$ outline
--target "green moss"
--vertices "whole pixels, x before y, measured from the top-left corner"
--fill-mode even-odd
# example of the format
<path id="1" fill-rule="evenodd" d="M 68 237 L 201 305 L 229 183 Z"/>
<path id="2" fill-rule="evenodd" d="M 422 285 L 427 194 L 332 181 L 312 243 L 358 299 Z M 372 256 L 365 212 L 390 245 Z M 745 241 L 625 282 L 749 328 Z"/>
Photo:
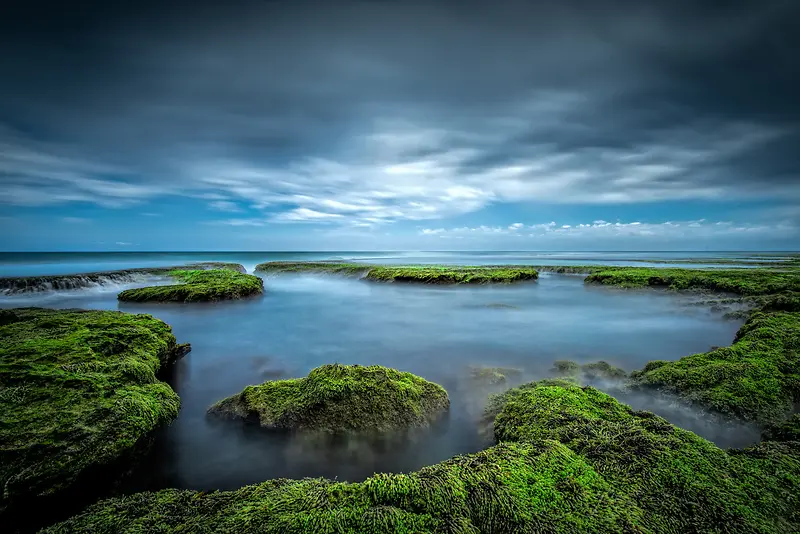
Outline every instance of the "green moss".
<path id="1" fill-rule="evenodd" d="M 176 344 L 169 326 L 149 315 L 135 315 L 118 312 L 26 308 L 4 311 L 0 335 L 0 485 L 3 489 L 0 510 L 69 489 L 88 472 L 100 469 L 132 450 L 156 427 L 172 420 L 178 414 L 179 398 L 169 386 L 156 378 L 156 373 L 187 348 Z"/>
<path id="2" fill-rule="evenodd" d="M 365 278 L 369 280 L 385 282 L 415 282 L 431 284 L 466 284 L 509 283 L 537 279 L 538 274 L 535 269 L 522 266 L 484 266 L 470 267 L 448 266 L 374 266 L 366 273 Z"/>
<path id="3" fill-rule="evenodd" d="M 255 268 L 255 272 L 260 273 L 272 273 L 276 274 L 285 273 L 311 273 L 334 274 L 349 276 L 361 276 L 369 270 L 370 266 L 360 263 L 345 263 L 329 261 L 304 261 L 300 262 L 284 261 L 272 261 L 265 263 L 259 263 Z"/>
<path id="4" fill-rule="evenodd" d="M 140 302 L 200 302 L 239 299 L 263 293 L 263 280 L 259 277 L 227 269 L 214 269 L 210 270 L 172 270 L 165 273 L 170 276 L 182 281 L 181 284 L 145 287 L 126 290 L 118 294 L 119 301 Z"/>
<path id="5" fill-rule="evenodd" d="M 648 412 L 636 412 L 607 395 L 591 387 L 582 388 L 566 382 L 551 381 L 526 385 L 492 398 L 488 408 L 490 418 L 494 415 L 494 432 L 497 440 L 503 442 L 558 442 L 580 456 L 631 509 L 627 512 L 648 532 L 721 532 L 724 525 L 725 532 L 795 532 L 800 526 L 796 497 L 800 491 L 800 458 L 793 449 L 774 444 L 729 453 L 690 432 L 675 427 L 663 419 Z"/>
<path id="6" fill-rule="evenodd" d="M 595 270 L 584 280 L 588 283 L 595 283 L 625 287 L 663 287 L 675 290 L 705 290 L 734 293 L 744 295 L 760 295 L 773 294 L 785 291 L 800 292 L 800 270 L 743 269 L 718 269 L 710 270 L 659 268 L 605 268 Z"/>
<path id="7" fill-rule="evenodd" d="M 665 389 L 719 412 L 765 423 L 780 420 L 793 410 L 794 403 L 800 402 L 800 314 L 783 312 L 755 312 L 740 329 L 733 345 L 685 357 L 673 362 L 652 362 L 632 376 L 638 384 Z"/>
<path id="8" fill-rule="evenodd" d="M 478 384 L 491 386 L 505 384 L 511 381 L 519 380 L 522 376 L 522 370 L 517 368 L 491 367 L 486 367 L 472 366 L 469 369 L 471 379 Z"/>
<path id="9" fill-rule="evenodd" d="M 688 532 L 777 533 L 797 531 L 800 524 L 795 498 L 800 490 L 800 462 L 784 444 L 771 443 L 750 449 L 728 452 L 651 414 L 633 411 L 602 392 L 555 381 L 526 385 L 497 397 L 492 405 L 496 436 L 503 442 L 478 453 L 458 457 L 408 474 L 377 474 L 358 484 L 319 479 L 273 480 L 229 492 L 201 492 L 174 490 L 137 494 L 103 501 L 65 522 L 44 531 L 50 534 L 82 532 L 177 532 L 300 533 L 308 532 L 423 533 L 537 532 L 542 533 L 647 533 Z"/>
<path id="10" fill-rule="evenodd" d="M 208 410 L 211 415 L 239 419 L 257 419 L 262 427 L 278 430 L 307 430 L 333 433 L 346 432 L 387 432 L 427 426 L 441 416 L 449 407 L 449 400 L 446 392 L 442 387 L 409 373 L 378 366 L 343 365 L 335 364 L 315 368 L 305 378 L 269 381 L 257 386 L 249 386 L 240 393 L 219 402 Z"/>
<path id="11" fill-rule="evenodd" d="M 296 533 L 317 532 L 340 533 L 377 533 L 582 532 L 634 532 L 638 518 L 629 513 L 631 509 L 583 458 L 554 441 L 532 444 L 503 444 L 475 454 L 455 458 L 410 474 L 378 474 L 360 483 L 342 483 L 318 479 L 269 481 L 232 492 L 203 493 L 174 490 L 140 494 L 104 501 L 66 522 L 48 529 L 48 533 L 97 532 L 134 533 L 143 532 Z"/>
<path id="12" fill-rule="evenodd" d="M 419 265 L 399 266 L 325 262 L 268 262 L 255 267 L 256 272 L 314 272 L 360 276 L 367 280 L 379 282 L 409 282 L 429 284 L 468 284 L 509 283 L 535 279 L 539 276 L 535 268 L 524 266 L 463 266 L 441 265 Z"/>

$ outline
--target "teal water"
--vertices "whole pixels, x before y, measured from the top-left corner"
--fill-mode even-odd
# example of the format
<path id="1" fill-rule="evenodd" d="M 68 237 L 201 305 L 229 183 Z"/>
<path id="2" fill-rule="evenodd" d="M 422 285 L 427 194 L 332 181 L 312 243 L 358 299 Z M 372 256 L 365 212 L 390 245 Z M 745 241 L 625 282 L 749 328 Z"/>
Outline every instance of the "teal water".
<path id="1" fill-rule="evenodd" d="M 738 262 L 734 266 L 749 267 L 747 259 L 755 253 L 733 252 L 586 252 L 454 251 L 424 252 L 406 251 L 402 252 L 330 251 L 326 252 L 86 252 L 0 253 L 0 276 L 19 276 L 80 273 L 142 267 L 168 266 L 186 263 L 206 261 L 223 261 L 241 263 L 251 272 L 257 263 L 269 261 L 297 261 L 340 260 L 377 263 L 435 263 L 470 264 L 591 265 L 595 264 L 700 268 L 722 266 L 718 264 L 694 263 L 698 261 L 722 258 Z M 692 263 L 672 263 L 666 264 L 648 260 L 666 260 L 670 261 L 693 260 Z"/>

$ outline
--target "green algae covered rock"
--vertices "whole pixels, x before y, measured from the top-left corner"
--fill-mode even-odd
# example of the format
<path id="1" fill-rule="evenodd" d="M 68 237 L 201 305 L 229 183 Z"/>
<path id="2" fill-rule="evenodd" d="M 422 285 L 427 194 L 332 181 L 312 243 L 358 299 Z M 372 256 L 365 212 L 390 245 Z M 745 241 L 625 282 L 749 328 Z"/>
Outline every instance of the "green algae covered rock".
<path id="1" fill-rule="evenodd" d="M 150 532 L 279 533 L 512 533 L 680 533 L 684 532 L 773 533 L 795 532 L 800 526 L 796 497 L 800 488 L 800 462 L 783 443 L 771 443 L 739 451 L 725 451 L 687 431 L 681 431 L 655 415 L 634 411 L 593 388 L 581 388 L 559 380 L 526 385 L 493 398 L 489 407 L 499 444 L 478 453 L 460 456 L 408 474 L 377 474 L 358 484 L 319 479 L 273 480 L 227 492 L 202 492 L 175 490 L 141 493 L 102 501 L 69 520 L 45 530 L 48 534 L 101 532 L 130 533 Z"/>
<path id="2" fill-rule="evenodd" d="M 800 270 L 744 269 L 715 269 L 711 270 L 666 268 L 622 267 L 600 267 L 592 270 L 584 282 L 632 288 L 639 287 L 661 287 L 676 290 L 705 290 L 743 295 L 767 295 L 782 292 L 795 293 L 800 291 Z M 791 305 L 788 301 L 783 305 Z"/>
<path id="3" fill-rule="evenodd" d="M 629 517 L 630 505 L 619 500 L 614 491 L 582 457 L 555 441 L 535 443 L 506 443 L 470 455 L 460 456 L 409 474 L 377 474 L 360 483 L 337 482 L 321 479 L 273 480 L 232 491 L 206 493 L 178 490 L 143 493 L 102 501 L 74 518 L 45 530 L 49 534 L 84 533 L 200 532 L 250 534 L 361 533 L 375 534 L 398 533 L 498 533 L 523 532 L 604 533 L 635 532 L 636 517 Z"/>
<path id="4" fill-rule="evenodd" d="M 668 390 L 715 411 L 766 424 L 780 421 L 793 411 L 794 405 L 800 401 L 800 313 L 784 312 L 755 312 L 741 328 L 731 346 L 685 357 L 673 362 L 652 362 L 631 375 L 639 385 Z"/>
<path id="5" fill-rule="evenodd" d="M 209 414 L 226 418 L 257 421 L 263 427 L 275 430 L 321 431 L 329 433 L 352 432 L 387 432 L 426 427 L 440 417 L 449 407 L 449 400 L 446 392 L 442 387 L 412 374 L 380 366 L 340 365 L 334 364 L 315 368 L 304 378 L 271 381 L 255 386 L 249 386 L 240 393 L 219 402 L 209 409 Z"/>
<path id="6" fill-rule="evenodd" d="M 168 325 L 150 316 L 107 311 L 61 310 L 24 308 L 4 311 L 0 315 L 0 489 L 0 510 L 36 506 L 37 499 L 60 495 L 61 490 L 85 491 L 74 489 L 82 484 L 94 485 L 93 477 L 124 456 L 136 449 L 155 427 L 169 422 L 177 416 L 181 400 L 168 385 L 157 378 L 156 373 L 188 350 L 188 345 L 178 345 Z"/>
<path id="7" fill-rule="evenodd" d="M 154 286 L 130 289 L 121 292 L 118 296 L 119 301 L 138 302 L 202 302 L 237 299 L 263 294 L 263 280 L 259 277 L 243 273 L 230 269 L 212 269 L 210 270 L 172 270 L 165 273 L 183 282 L 182 284 Z"/>
<path id="8" fill-rule="evenodd" d="M 538 278 L 538 273 L 534 268 L 522 266 L 468 266 L 432 265 L 415 265 L 411 266 L 372 266 L 364 277 L 368 280 L 386 282 L 410 282 L 430 284 L 506 284 L 515 282 L 535 280 Z"/>
<path id="9" fill-rule="evenodd" d="M 800 456 L 797 451 L 777 443 L 770 443 L 743 450 L 727 451 L 648 412 L 635 411 L 596 389 L 558 380 L 528 384 L 493 397 L 487 409 L 489 417 L 494 416 L 494 436 L 500 442 L 558 442 L 583 458 L 590 469 L 608 485 L 627 510 L 626 515 L 645 532 L 794 532 L 800 528 L 800 510 L 797 499 L 800 494 Z"/>

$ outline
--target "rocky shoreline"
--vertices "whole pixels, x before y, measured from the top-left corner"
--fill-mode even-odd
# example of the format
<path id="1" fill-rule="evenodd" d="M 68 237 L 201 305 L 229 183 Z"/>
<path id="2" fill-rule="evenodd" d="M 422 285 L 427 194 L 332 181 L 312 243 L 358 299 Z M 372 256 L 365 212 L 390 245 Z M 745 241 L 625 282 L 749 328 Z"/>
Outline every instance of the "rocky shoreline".
<path id="1" fill-rule="evenodd" d="M 513 532 L 660 532 L 717 531 L 723 523 L 728 532 L 787 532 L 799 530 L 800 452 L 797 409 L 800 404 L 800 314 L 797 307 L 800 272 L 763 269 L 708 270 L 593 267 L 585 283 L 631 288 L 653 287 L 739 296 L 754 307 L 731 345 L 672 361 L 655 361 L 629 374 L 604 362 L 580 365 L 566 360 L 554 362 L 557 379 L 538 381 L 507 389 L 518 376 L 517 369 L 472 368 L 471 379 L 507 390 L 490 396 L 484 417 L 495 444 L 478 453 L 460 456 L 409 474 L 377 474 L 363 482 L 349 483 L 317 479 L 268 481 L 234 491 L 206 493 L 182 490 L 147 492 L 103 500 L 44 532 L 132 532 L 152 531 L 254 532 Z M 109 466 L 144 444 L 154 428 L 169 422 L 177 413 L 179 398 L 156 374 L 189 348 L 176 343 L 168 325 L 148 315 L 70 310 L 17 309 L 0 312 L 0 358 L 3 515 L 20 519 L 19 510 L 80 485 L 80 473 L 96 465 Z M 446 390 L 417 376 L 387 368 L 331 364 L 312 370 L 306 378 L 268 381 L 219 402 L 208 411 L 212 416 L 256 423 L 270 430 L 331 433 L 382 432 L 426 427 L 450 406 Z M 707 410 L 754 423 L 763 429 L 763 442 L 751 448 L 725 450 L 650 413 L 634 410 L 594 388 L 577 385 L 580 375 L 613 380 L 632 388 L 668 391 Z M 516 281 L 518 267 L 381 267 L 375 280 L 460 284 Z M 323 272 L 369 278 L 376 267 L 332 262 L 300 263 L 259 264 L 257 272 Z M 213 277 L 223 271 L 190 271 Z M 224 278 L 252 276 L 227 271 Z"/>

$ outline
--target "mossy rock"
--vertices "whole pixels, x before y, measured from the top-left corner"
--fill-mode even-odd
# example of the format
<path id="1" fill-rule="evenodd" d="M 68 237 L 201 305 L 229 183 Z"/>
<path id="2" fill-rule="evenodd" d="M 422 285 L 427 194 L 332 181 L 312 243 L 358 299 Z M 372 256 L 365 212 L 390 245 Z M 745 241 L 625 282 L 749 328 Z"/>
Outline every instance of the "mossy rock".
<path id="1" fill-rule="evenodd" d="M 593 388 L 582 388 L 558 381 L 529 384 L 494 398 L 497 438 L 503 442 L 475 454 L 459 456 L 409 474 L 376 474 L 363 482 L 349 483 L 321 479 L 273 480 L 227 492 L 202 492 L 175 490 L 141 493 L 102 501 L 69 520 L 45 530 L 47 534 L 94 532 L 137 533 L 141 532 L 280 533 L 330 532 L 399 533 L 666 533 L 692 532 L 761 533 L 797 532 L 800 522 L 795 499 L 800 489 L 800 462 L 783 444 L 773 443 L 746 450 L 726 452 L 689 432 L 681 431 L 655 415 L 634 411 Z"/>
<path id="2" fill-rule="evenodd" d="M 773 443 L 742 450 L 726 451 L 690 432 L 675 427 L 662 418 L 648 412 L 635 411 L 596 389 L 555 380 L 528 384 L 493 397 L 487 408 L 487 416 L 494 419 L 495 440 L 502 442 L 558 442 L 583 458 L 593 473 L 600 477 L 618 498 L 625 513 L 643 532 L 721 532 L 720 526 L 725 525 L 725 532 L 791 532 L 800 529 L 800 509 L 796 500 L 800 490 L 800 453 L 791 447 Z"/>
<path id="3" fill-rule="evenodd" d="M 511 381 L 521 381 L 522 374 L 522 370 L 517 368 L 493 367 L 469 366 L 470 377 L 474 383 L 481 385 L 493 386 L 500 385 L 504 385 Z"/>
<path id="4" fill-rule="evenodd" d="M 295 431 L 313 431 L 329 433 L 376 433 L 402 431 L 409 429 L 426 427 L 441 417 L 449 408 L 449 397 L 442 387 L 412 374 L 380 366 L 369 366 L 332 364 L 316 368 L 305 378 L 271 381 L 245 388 L 241 393 L 222 400 L 209 409 L 209 415 L 235 419 L 257 421 L 261 426 L 272 430 Z"/>
<path id="5" fill-rule="evenodd" d="M 585 282 L 632 288 L 637 287 L 660 287 L 675 290 L 700 290 L 716 292 L 733 293 L 741 295 L 770 295 L 786 291 L 786 297 L 775 302 L 776 308 L 796 306 L 796 295 L 800 290 L 800 270 L 792 269 L 788 270 L 756 269 L 716 269 L 710 270 L 692 269 L 623 267 L 601 267 L 592 269 Z"/>
<path id="6" fill-rule="evenodd" d="M 794 410 L 794 406 L 800 401 L 800 313 L 786 312 L 755 312 L 739 330 L 731 346 L 685 357 L 673 362 L 649 362 L 642 371 L 631 374 L 637 385 L 667 390 L 714 411 L 767 425 L 781 421 Z"/>
<path id="7" fill-rule="evenodd" d="M 229 269 L 212 269 L 210 270 L 173 270 L 166 273 L 170 276 L 182 281 L 181 284 L 144 287 L 125 290 L 118 294 L 118 300 L 130 302 L 203 302 L 239 299 L 258 295 L 263 293 L 263 281 L 260 277 L 242 273 Z"/>
<path id="8" fill-rule="evenodd" d="M 92 484 L 96 475 L 139 447 L 156 427 L 169 422 L 177 416 L 180 402 L 175 392 L 157 377 L 158 372 L 188 350 L 188 345 L 178 345 L 168 325 L 150 316 L 108 311 L 59 310 L 23 308 L 3 311 L 3 324 L 0 328 L 0 488 L 0 511 L 40 506 L 45 515 L 51 507 L 35 504 L 47 498 L 56 498 L 66 490 L 77 492 L 76 485 Z"/>

